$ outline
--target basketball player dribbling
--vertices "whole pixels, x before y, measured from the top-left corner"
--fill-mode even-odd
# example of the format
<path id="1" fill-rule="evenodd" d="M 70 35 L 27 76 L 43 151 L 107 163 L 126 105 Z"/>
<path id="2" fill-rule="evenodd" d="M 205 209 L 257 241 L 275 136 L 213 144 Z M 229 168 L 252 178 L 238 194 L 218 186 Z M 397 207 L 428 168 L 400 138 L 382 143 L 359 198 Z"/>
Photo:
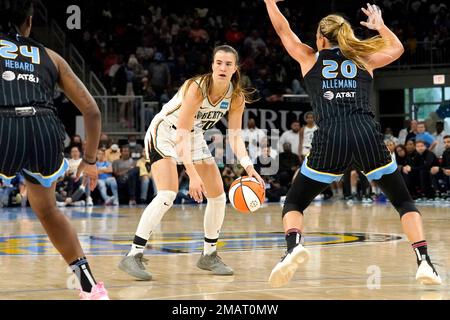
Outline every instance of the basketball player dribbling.
<path id="1" fill-rule="evenodd" d="M 309 254 L 303 245 L 303 213 L 313 199 L 333 182 L 339 180 L 347 168 L 353 165 L 364 173 L 369 180 L 375 180 L 399 213 L 403 230 L 411 243 L 417 258 L 418 268 L 415 279 L 421 284 L 441 284 L 441 280 L 434 267 L 427 252 L 427 245 L 424 234 L 421 215 L 415 206 L 395 162 L 384 144 L 379 124 L 375 121 L 370 101 L 373 78 L 373 70 L 385 66 L 398 59 L 405 50 L 396 35 L 385 26 L 380 9 L 373 4 L 361 9 L 369 19 L 361 25 L 378 32 L 379 36 L 364 40 L 357 39 L 349 22 L 339 15 L 328 15 L 319 22 L 316 37 L 317 52 L 307 45 L 301 42 L 291 29 L 288 22 L 277 7 L 278 0 L 265 0 L 267 10 L 271 21 L 284 46 L 292 58 L 299 62 L 319 128 L 314 134 L 311 151 L 304 162 L 288 193 L 282 213 L 287 245 L 287 251 L 282 259 L 273 269 L 269 278 L 270 286 L 280 287 L 288 283 L 293 276 L 299 264 L 307 261 Z"/>
<path id="2" fill-rule="evenodd" d="M 246 102 L 250 101 L 249 92 L 241 87 L 238 65 L 239 59 L 237 51 L 229 46 L 223 45 L 215 48 L 213 52 L 212 72 L 188 79 L 173 98 L 167 103 L 151 122 L 145 137 L 146 152 L 151 164 L 151 170 L 157 189 L 157 195 L 143 212 L 130 251 L 119 263 L 120 269 L 141 280 L 151 280 L 152 276 L 145 268 L 142 262 L 144 249 L 149 238 L 175 200 L 178 189 L 177 163 L 183 164 L 190 179 L 189 195 L 201 204 L 205 195 L 207 202 L 204 218 L 204 230 L 205 234 L 203 252 L 197 264 L 200 269 L 211 271 L 215 275 L 233 275 L 234 271 L 221 260 L 217 253 L 216 246 L 225 216 L 226 197 L 220 172 L 207 146 L 203 132 L 213 127 L 228 111 L 228 135 L 231 148 L 245 170 L 248 176 L 256 178 L 263 187 L 264 181 L 255 170 L 246 150 L 244 142 L 241 136 L 242 118 Z"/>
<path id="3" fill-rule="evenodd" d="M 53 244 L 76 275 L 81 285 L 80 298 L 84 300 L 105 300 L 109 299 L 103 283 L 96 283 L 78 240 L 76 232 L 62 212 L 57 209 L 55 195 L 56 182 L 65 172 L 68 166 L 63 154 L 65 131 L 56 113 L 56 109 L 53 104 L 54 90 L 56 83 L 81 112 L 85 121 L 86 131 L 86 151 L 77 172 L 77 178 L 83 172 L 91 190 L 95 188 L 97 179 L 96 154 L 101 128 L 100 112 L 95 101 L 64 59 L 54 52 L 29 38 L 32 25 L 33 5 L 31 0 L 15 0 L 10 2 L 10 12 L 8 12 L 10 31 L 6 33 L 0 33 L 0 114 L 0 180 L 9 181 L 19 172 L 25 177 L 29 202 Z"/>

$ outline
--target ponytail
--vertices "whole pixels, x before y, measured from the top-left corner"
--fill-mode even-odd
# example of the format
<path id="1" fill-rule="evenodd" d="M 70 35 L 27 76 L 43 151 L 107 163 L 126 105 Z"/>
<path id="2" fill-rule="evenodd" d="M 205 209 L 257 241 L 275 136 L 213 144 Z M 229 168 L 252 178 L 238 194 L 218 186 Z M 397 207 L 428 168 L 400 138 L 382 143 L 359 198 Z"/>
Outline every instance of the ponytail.
<path id="1" fill-rule="evenodd" d="M 338 45 L 343 55 L 348 59 L 353 61 L 360 69 L 367 69 L 367 57 L 374 53 L 378 52 L 388 45 L 387 41 L 379 36 L 377 36 L 363 40 L 357 39 L 350 24 L 343 17 L 336 15 L 329 15 L 321 20 L 319 24 L 319 31 L 329 40 L 332 45 Z"/>

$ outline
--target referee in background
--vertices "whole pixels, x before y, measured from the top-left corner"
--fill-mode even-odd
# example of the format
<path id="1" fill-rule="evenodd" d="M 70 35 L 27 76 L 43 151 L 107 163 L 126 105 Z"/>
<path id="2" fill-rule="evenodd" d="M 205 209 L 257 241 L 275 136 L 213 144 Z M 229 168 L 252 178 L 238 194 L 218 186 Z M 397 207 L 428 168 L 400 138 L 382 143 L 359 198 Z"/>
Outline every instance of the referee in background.
<path id="1" fill-rule="evenodd" d="M 10 7 L 6 16 L 8 20 L 7 31 L 0 34 L 0 179 L 8 183 L 18 172 L 25 177 L 29 200 L 32 207 L 53 244 L 73 270 L 81 285 L 80 299 L 89 300 L 109 299 L 103 283 L 95 281 L 81 247 L 75 230 L 64 215 L 56 208 L 55 191 L 56 181 L 64 174 L 68 166 L 63 154 L 63 143 L 65 136 L 65 129 L 56 114 L 56 110 L 53 104 L 54 88 L 57 83 L 83 115 L 86 129 L 86 151 L 77 173 L 78 179 L 83 171 L 91 191 L 95 188 L 97 180 L 96 155 L 101 129 L 101 115 L 94 99 L 63 58 L 56 53 L 29 38 L 32 25 L 33 5 L 32 0 L 10 0 Z"/>

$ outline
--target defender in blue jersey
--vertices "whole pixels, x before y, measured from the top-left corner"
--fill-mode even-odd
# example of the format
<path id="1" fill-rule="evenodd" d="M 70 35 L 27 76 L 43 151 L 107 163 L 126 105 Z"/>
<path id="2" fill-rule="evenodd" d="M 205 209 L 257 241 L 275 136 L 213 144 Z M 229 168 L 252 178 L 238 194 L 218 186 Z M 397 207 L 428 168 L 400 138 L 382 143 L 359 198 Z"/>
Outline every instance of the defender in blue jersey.
<path id="1" fill-rule="evenodd" d="M 339 15 L 328 15 L 320 21 L 316 35 L 317 52 L 299 40 L 290 28 L 288 22 L 277 7 L 278 0 L 265 0 L 268 13 L 272 23 L 284 46 L 292 58 L 299 62 L 319 128 L 315 132 L 310 153 L 304 161 L 300 171 L 287 195 L 283 211 L 283 221 L 287 244 L 287 251 L 283 258 L 274 268 L 269 278 L 270 284 L 274 287 L 280 287 L 288 283 L 299 265 L 308 259 L 309 254 L 302 244 L 303 220 L 303 212 L 316 196 L 327 188 L 329 184 L 340 179 L 347 168 L 354 167 L 363 172 L 369 180 L 375 180 L 399 213 L 404 231 L 411 243 L 416 255 L 418 266 L 416 278 L 421 284 L 441 284 L 441 280 L 434 267 L 427 252 L 427 243 L 424 235 L 421 216 L 412 199 L 394 161 L 384 143 L 379 124 L 374 119 L 374 115 L 370 101 L 373 79 L 373 70 L 385 66 L 398 59 L 404 50 L 400 40 L 384 24 L 380 8 L 374 5 L 368 5 L 362 9 L 369 19 L 361 25 L 379 32 L 378 36 L 364 40 L 357 39 L 349 22 Z"/>
<path id="2" fill-rule="evenodd" d="M 78 168 L 77 175 L 78 179 L 82 172 L 88 178 L 90 190 L 94 190 L 97 179 L 96 154 L 101 128 L 100 112 L 95 101 L 64 59 L 51 50 L 29 38 L 32 25 L 33 5 L 32 0 L 15 0 L 10 2 L 10 7 L 7 13 L 9 32 L 0 32 L 0 180 L 8 182 L 19 173 L 24 176 L 30 204 L 48 235 L 52 243 L 75 273 L 81 285 L 80 296 L 83 300 L 109 299 L 108 295 L 103 283 L 95 281 L 74 229 L 65 215 L 56 208 L 55 191 L 56 182 L 69 167 L 63 155 L 65 132 L 53 103 L 54 89 L 57 84 L 82 113 L 86 128 L 86 150 L 82 161 Z"/>

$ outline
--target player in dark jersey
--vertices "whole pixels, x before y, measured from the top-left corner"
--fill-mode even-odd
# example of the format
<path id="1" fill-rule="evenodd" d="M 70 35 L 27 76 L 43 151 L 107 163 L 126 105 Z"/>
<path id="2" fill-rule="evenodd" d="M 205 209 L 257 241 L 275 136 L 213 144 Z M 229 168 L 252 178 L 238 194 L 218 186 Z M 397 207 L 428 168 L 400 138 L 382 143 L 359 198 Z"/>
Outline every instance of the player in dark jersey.
<path id="1" fill-rule="evenodd" d="M 57 116 L 53 102 L 54 88 L 57 83 L 64 91 L 67 96 L 79 109 L 84 117 L 86 129 L 86 151 L 77 173 L 77 179 L 83 173 L 91 191 L 95 188 L 97 180 L 96 154 L 101 128 L 100 112 L 94 100 L 83 84 L 77 77 L 63 58 L 54 52 L 29 38 L 32 25 L 33 4 L 31 0 L 15 0 L 10 2 L 11 8 L 8 14 L 10 31 L 0 35 L 0 180 L 9 181 L 19 172 L 25 176 L 30 204 L 53 244 L 73 270 L 81 284 L 80 298 L 88 300 L 109 299 L 102 282 L 96 283 L 80 245 L 76 232 L 67 219 L 56 207 L 55 192 L 56 180 L 64 174 L 68 166 L 63 154 L 65 130 Z"/>
<path id="2" fill-rule="evenodd" d="M 277 7 L 278 0 L 265 0 L 270 19 L 285 48 L 293 59 L 299 62 L 319 128 L 314 135 L 311 152 L 306 158 L 298 175 L 287 195 L 283 211 L 283 224 L 286 235 L 287 251 L 285 255 L 272 271 L 269 281 L 272 286 L 279 287 L 289 282 L 299 265 L 308 259 L 309 253 L 302 245 L 303 219 L 303 212 L 315 196 L 327 188 L 330 183 L 340 179 L 347 168 L 353 166 L 363 172 L 369 180 L 375 180 L 399 213 L 404 231 L 411 243 L 417 257 L 418 269 L 415 279 L 424 284 L 441 284 L 441 280 L 430 260 L 424 235 L 421 215 L 415 206 L 395 163 L 384 144 L 379 124 L 375 121 L 370 101 L 374 69 L 382 67 L 398 59 L 404 50 L 400 40 L 384 24 L 380 9 L 374 5 L 367 5 L 367 9 L 361 8 L 368 17 L 368 21 L 360 23 L 367 28 L 378 31 L 379 36 L 364 40 L 357 39 L 349 22 L 339 15 L 330 15 L 320 20 L 316 35 L 317 52 L 299 40 L 290 28 L 288 22 Z"/>

